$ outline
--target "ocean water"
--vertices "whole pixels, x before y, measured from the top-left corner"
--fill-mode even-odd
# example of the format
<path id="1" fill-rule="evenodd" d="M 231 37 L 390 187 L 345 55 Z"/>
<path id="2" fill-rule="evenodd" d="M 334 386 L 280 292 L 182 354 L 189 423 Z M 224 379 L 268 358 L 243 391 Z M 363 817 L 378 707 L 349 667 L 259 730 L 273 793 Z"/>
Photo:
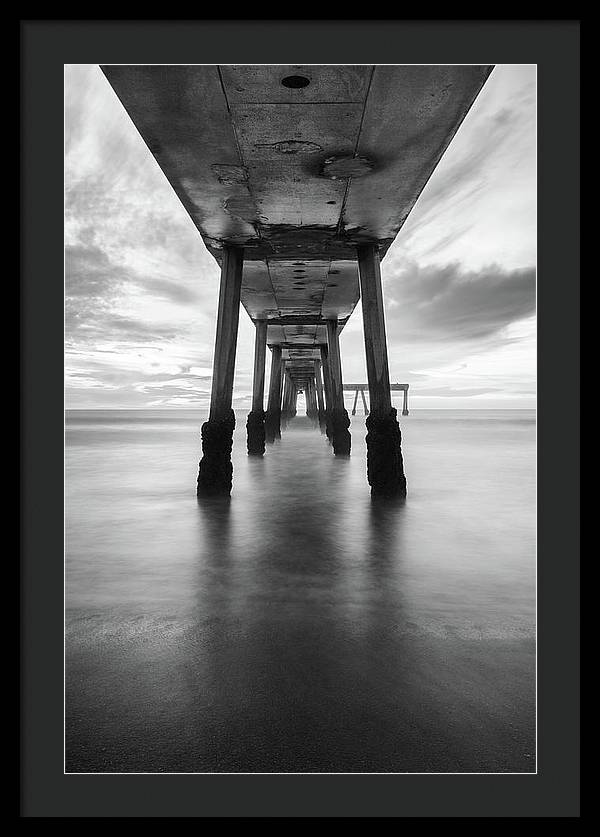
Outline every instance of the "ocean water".
<path id="1" fill-rule="evenodd" d="M 198 500 L 195 493 L 202 413 L 192 411 L 69 411 L 66 429 L 66 772 L 530 772 L 535 770 L 535 420 L 533 411 L 413 411 L 401 420 L 408 497 L 405 503 L 373 503 L 367 482 L 364 416 L 352 418 L 352 456 L 335 459 L 325 438 L 303 418 L 296 418 L 262 460 L 246 456 L 244 413 L 238 413 L 234 444 L 234 485 L 231 500 Z"/>

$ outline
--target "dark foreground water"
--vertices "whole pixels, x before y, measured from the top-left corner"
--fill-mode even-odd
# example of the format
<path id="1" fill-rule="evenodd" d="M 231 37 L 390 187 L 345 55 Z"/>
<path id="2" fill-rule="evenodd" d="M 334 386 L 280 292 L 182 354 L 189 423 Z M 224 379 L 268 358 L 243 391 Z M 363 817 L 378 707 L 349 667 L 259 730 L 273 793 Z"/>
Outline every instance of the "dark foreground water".
<path id="1" fill-rule="evenodd" d="M 195 494 L 201 415 L 190 411 L 114 412 L 70 412 L 67 420 L 66 657 L 66 768 L 68 772 L 515 772 L 535 771 L 535 415 L 528 411 L 413 411 L 402 423 L 409 496 L 404 505 L 373 505 L 366 482 L 364 418 L 356 415 L 352 425 L 353 453 L 349 460 L 334 459 L 323 435 L 298 418 L 261 461 L 246 457 L 244 415 L 239 413 L 234 448 L 234 489 L 230 502 L 197 501 Z"/>

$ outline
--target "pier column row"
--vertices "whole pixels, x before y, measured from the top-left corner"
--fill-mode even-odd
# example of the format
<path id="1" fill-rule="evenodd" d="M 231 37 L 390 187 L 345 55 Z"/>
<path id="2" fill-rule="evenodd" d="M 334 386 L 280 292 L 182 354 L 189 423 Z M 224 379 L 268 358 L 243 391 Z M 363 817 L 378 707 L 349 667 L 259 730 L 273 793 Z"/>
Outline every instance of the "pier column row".
<path id="1" fill-rule="evenodd" d="M 339 345 L 339 328 L 337 320 L 327 320 L 327 341 L 331 396 L 331 408 L 328 415 L 331 436 L 330 437 L 335 455 L 349 455 L 351 448 L 351 437 L 349 432 L 350 420 L 344 405 L 341 361 Z"/>
<path id="2" fill-rule="evenodd" d="M 249 455 L 263 455 L 265 451 L 265 436 L 264 389 L 267 331 L 267 320 L 256 320 L 255 325 L 255 340 L 252 407 L 247 419 L 247 447 Z"/>
<path id="3" fill-rule="evenodd" d="M 232 407 L 232 400 L 243 267 L 243 248 L 226 246 L 223 250 L 219 296 L 209 419 L 202 425 L 201 432 L 203 456 L 199 464 L 197 495 L 227 495 L 231 492 L 233 469 L 231 458 L 235 417 Z"/>
<path id="4" fill-rule="evenodd" d="M 282 379 L 281 369 L 282 363 L 282 351 L 281 346 L 272 346 L 271 368 L 267 412 L 265 420 L 265 437 L 267 443 L 272 443 L 277 439 L 281 438 L 280 417 L 281 419 L 281 401 Z"/>
<path id="5" fill-rule="evenodd" d="M 406 496 L 406 485 L 401 448 L 401 435 L 396 409 L 392 406 L 381 279 L 379 251 L 378 245 L 370 243 L 357 247 L 363 317 L 365 348 L 370 401 L 370 414 L 366 421 L 367 431 L 367 475 L 372 495 L 394 496 Z"/>

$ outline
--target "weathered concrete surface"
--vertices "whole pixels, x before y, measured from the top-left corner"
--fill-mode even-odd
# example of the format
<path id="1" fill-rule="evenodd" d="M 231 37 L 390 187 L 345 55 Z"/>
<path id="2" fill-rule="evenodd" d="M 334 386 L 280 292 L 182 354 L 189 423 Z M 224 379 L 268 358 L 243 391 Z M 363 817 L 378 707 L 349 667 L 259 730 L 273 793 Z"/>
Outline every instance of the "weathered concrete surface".
<path id="1" fill-rule="evenodd" d="M 367 432 L 366 440 L 367 448 L 367 477 L 373 497 L 406 497 L 407 490 L 403 464 L 403 457 L 401 447 L 402 438 L 400 429 L 397 419 L 397 410 L 392 407 L 386 415 L 371 412 L 366 420 Z"/>
<path id="2" fill-rule="evenodd" d="M 253 384 L 252 409 L 247 420 L 247 447 L 249 455 L 263 455 L 265 451 L 265 431 L 264 422 L 265 418 L 264 405 L 264 388 L 266 349 L 267 326 L 264 321 L 258 320 L 255 325 L 255 344 Z"/>
<path id="3" fill-rule="evenodd" d="M 491 70 L 491 66 L 281 66 L 107 66 L 103 71 L 197 227 L 211 253 L 220 261 L 225 244 L 243 246 L 245 263 L 241 302 L 251 317 L 269 320 L 268 343 L 326 342 L 322 326 L 304 325 L 301 320 L 337 319 L 342 327 L 360 298 L 355 248 L 366 242 L 378 242 L 382 257 L 400 229 Z"/>
<path id="4" fill-rule="evenodd" d="M 221 277 L 218 306 L 209 419 L 201 428 L 203 458 L 199 465 L 197 484 L 198 496 L 230 493 L 232 485 L 232 470 L 231 456 L 233 432 L 235 427 L 235 417 L 232 408 L 232 401 L 242 277 L 243 255 L 242 249 L 226 245 L 221 264 Z"/>
<path id="5" fill-rule="evenodd" d="M 282 377 L 282 352 L 280 346 L 275 346 L 272 350 L 271 370 L 269 388 L 269 393 L 267 409 L 264 425 L 266 442 L 272 443 L 277 439 L 281 437 L 281 429 L 280 425 L 281 413 Z"/>
<path id="6" fill-rule="evenodd" d="M 202 458 L 200 462 L 197 483 L 197 496 L 229 495 L 232 487 L 233 468 L 231 457 L 233 442 L 233 435 L 236 423 L 234 411 L 230 410 L 228 415 L 217 419 L 210 419 L 203 424 L 201 429 L 202 449 Z"/>
<path id="7" fill-rule="evenodd" d="M 389 497 L 396 496 L 406 497 L 406 481 L 403 468 L 403 457 L 401 447 L 401 434 L 391 398 L 388 355 L 381 275 L 379 246 L 374 242 L 357 247 L 361 293 L 366 364 L 370 398 L 370 414 L 367 420 L 367 474 L 372 494 Z"/>
<path id="8" fill-rule="evenodd" d="M 248 414 L 246 425 L 247 431 L 247 449 L 249 455 L 258 456 L 262 456 L 265 452 L 265 443 L 266 439 L 265 424 L 266 413 L 262 409 L 257 411 L 253 410 Z"/>

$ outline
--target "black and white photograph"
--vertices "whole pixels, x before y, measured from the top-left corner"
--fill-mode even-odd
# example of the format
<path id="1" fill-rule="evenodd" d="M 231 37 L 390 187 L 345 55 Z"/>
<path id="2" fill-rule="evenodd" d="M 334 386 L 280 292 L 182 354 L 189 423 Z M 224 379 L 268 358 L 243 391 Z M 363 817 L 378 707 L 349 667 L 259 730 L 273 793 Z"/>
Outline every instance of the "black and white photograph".
<path id="1" fill-rule="evenodd" d="M 536 772 L 536 68 L 535 64 L 69 64 L 65 66 L 65 773 L 515 774 Z"/>
<path id="2" fill-rule="evenodd" d="M 580 20 L 215 19 L 28 19 L 20 21 L 20 213 L 19 350 L 20 544 L 19 817 L 263 818 L 580 817 Z"/>

